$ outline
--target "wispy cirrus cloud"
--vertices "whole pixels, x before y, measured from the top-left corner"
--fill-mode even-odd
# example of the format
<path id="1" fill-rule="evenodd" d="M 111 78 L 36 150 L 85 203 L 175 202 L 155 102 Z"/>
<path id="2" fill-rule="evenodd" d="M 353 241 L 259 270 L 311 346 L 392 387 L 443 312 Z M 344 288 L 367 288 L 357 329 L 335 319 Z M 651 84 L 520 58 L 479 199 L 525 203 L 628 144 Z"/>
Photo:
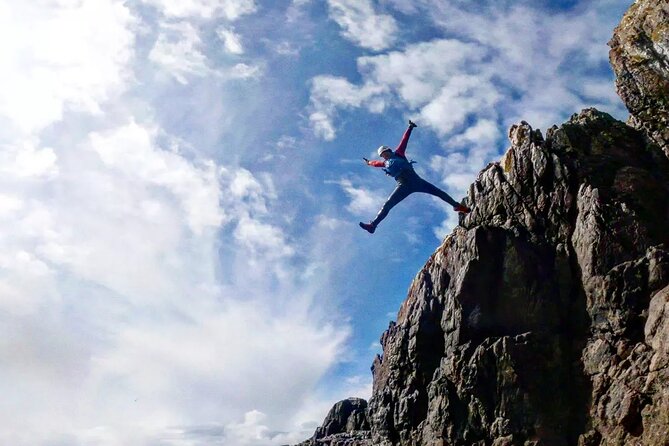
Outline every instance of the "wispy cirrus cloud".
<path id="1" fill-rule="evenodd" d="M 160 10 L 165 16 L 178 18 L 197 17 L 208 19 L 215 17 L 221 17 L 233 21 L 245 15 L 253 13 L 257 10 L 257 6 L 254 0 L 148 0 L 142 0 L 143 2 L 154 6 Z"/>
<path id="2" fill-rule="evenodd" d="M 261 76 L 264 68 L 258 64 L 240 62 L 219 66 L 212 66 L 212 61 L 204 54 L 204 45 L 198 29 L 189 22 L 166 22 L 161 24 L 159 36 L 149 54 L 149 60 L 156 64 L 161 70 L 160 72 L 165 76 L 175 78 L 181 85 L 188 85 L 193 78 L 201 78 L 210 76 L 225 80 L 252 79 Z M 236 55 L 240 55 L 244 53 L 239 36 L 228 30 L 220 28 L 217 33 L 223 41 L 223 46 L 226 52 Z"/>
<path id="3" fill-rule="evenodd" d="M 204 77 L 210 72 L 206 57 L 201 50 L 202 42 L 196 28 L 188 22 L 178 22 L 176 23 L 166 23 L 162 24 L 159 36 L 149 55 L 149 59 L 161 67 L 166 74 L 173 77 L 182 84 L 187 84 L 190 76 Z"/>

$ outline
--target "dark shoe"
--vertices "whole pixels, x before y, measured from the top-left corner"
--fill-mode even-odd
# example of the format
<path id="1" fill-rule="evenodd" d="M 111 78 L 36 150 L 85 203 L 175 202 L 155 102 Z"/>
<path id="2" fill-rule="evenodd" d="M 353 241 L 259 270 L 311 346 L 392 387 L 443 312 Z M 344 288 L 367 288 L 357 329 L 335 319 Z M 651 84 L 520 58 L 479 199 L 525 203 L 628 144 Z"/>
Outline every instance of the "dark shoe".
<path id="1" fill-rule="evenodd" d="M 375 232 L 376 227 L 374 224 L 370 223 L 366 223 L 360 222 L 359 225 L 362 228 L 372 234 Z"/>
<path id="2" fill-rule="evenodd" d="M 457 206 L 454 206 L 454 211 L 457 211 L 455 212 L 466 214 L 471 212 L 471 209 L 466 206 L 462 204 L 458 204 Z"/>
<path id="3" fill-rule="evenodd" d="M 409 127 L 414 128 L 418 126 L 413 122 L 410 120 L 409 121 Z"/>

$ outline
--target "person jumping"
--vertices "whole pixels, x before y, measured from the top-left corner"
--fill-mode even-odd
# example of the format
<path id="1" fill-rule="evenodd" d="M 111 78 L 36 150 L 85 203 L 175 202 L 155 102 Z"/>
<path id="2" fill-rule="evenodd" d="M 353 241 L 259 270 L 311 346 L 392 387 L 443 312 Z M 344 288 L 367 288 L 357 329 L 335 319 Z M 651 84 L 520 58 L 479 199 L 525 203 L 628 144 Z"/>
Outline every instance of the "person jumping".
<path id="1" fill-rule="evenodd" d="M 466 206 L 457 202 L 445 192 L 419 176 L 412 167 L 413 161 L 408 161 L 405 155 L 406 148 L 412 131 L 417 125 L 409 120 L 409 125 L 395 151 L 384 145 L 380 146 L 377 151 L 384 161 L 363 159 L 368 166 L 380 167 L 390 176 L 396 180 L 397 186 L 388 198 L 374 219 L 368 223 L 359 222 L 360 227 L 373 234 L 379 224 L 387 215 L 391 209 L 409 195 L 415 192 L 427 193 L 438 197 L 452 206 L 457 213 L 469 213 L 470 209 Z"/>

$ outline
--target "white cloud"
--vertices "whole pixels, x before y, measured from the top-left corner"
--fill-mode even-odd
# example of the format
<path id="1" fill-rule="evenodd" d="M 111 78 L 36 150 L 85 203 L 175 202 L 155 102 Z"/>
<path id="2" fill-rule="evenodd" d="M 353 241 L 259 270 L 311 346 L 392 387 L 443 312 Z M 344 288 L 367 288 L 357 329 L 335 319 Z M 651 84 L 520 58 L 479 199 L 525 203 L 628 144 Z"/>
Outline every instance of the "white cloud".
<path id="1" fill-rule="evenodd" d="M 487 2 L 476 9 L 465 3 L 457 5 L 440 2 L 431 2 L 424 9 L 441 26 L 488 49 L 494 57 L 480 67 L 500 79 L 500 92 L 514 92 L 517 98 L 510 102 L 506 101 L 504 110 L 509 122 L 525 119 L 537 127 L 545 128 L 583 107 L 595 103 L 609 111 L 623 114 L 621 103 L 614 93 L 614 86 L 608 73 L 602 73 L 601 67 L 608 64 L 608 48 L 606 44 L 619 18 L 615 9 L 622 10 L 629 5 L 625 0 L 607 1 L 586 2 L 570 11 L 547 14 L 530 2 L 507 4 L 499 2 Z M 608 91 L 587 89 L 592 83 L 608 85 Z"/>
<path id="2" fill-rule="evenodd" d="M 290 57 L 297 57 L 300 53 L 300 48 L 296 45 L 290 42 L 285 41 L 283 42 L 268 42 L 268 46 L 270 46 L 277 54 Z"/>
<path id="3" fill-rule="evenodd" d="M 202 43 L 197 29 L 187 22 L 179 22 L 177 23 L 166 23 L 162 25 L 160 33 L 156 42 L 149 55 L 149 59 L 162 67 L 167 74 L 174 77 L 179 83 L 188 84 L 188 76 L 196 76 L 200 77 L 208 75 L 211 71 L 207 64 L 207 59 L 200 49 Z"/>
<path id="4" fill-rule="evenodd" d="M 222 27 L 217 30 L 218 37 L 223 41 L 225 50 L 229 53 L 238 55 L 244 53 L 244 49 L 241 41 L 241 37 L 231 29 Z"/>
<path id="5" fill-rule="evenodd" d="M 3 2 L 0 8 L 0 81 L 5 87 L 0 92 L 0 116 L 11 124 L 10 128 L 4 123 L 0 138 L 8 136 L 8 132 L 18 132 L 27 135 L 40 130 L 61 118 L 66 110 L 100 113 L 101 104 L 124 89 L 131 75 L 128 65 L 134 54 L 133 48 L 135 20 L 122 0 L 85 1 L 75 2 L 62 0 L 53 2 Z"/>
<path id="6" fill-rule="evenodd" d="M 419 122 L 427 124 L 437 131 L 440 136 L 445 136 L 461 128 L 468 119 L 478 115 L 486 116 L 495 115 L 489 111 L 494 109 L 502 98 L 490 81 L 481 76 L 455 75 L 447 80 L 436 97 L 425 104 L 420 111 Z"/>
<path id="7" fill-rule="evenodd" d="M 287 23 L 295 24 L 299 23 L 305 16 L 305 6 L 310 4 L 312 0 L 292 0 L 291 3 L 286 10 L 286 15 L 285 15 Z"/>
<path id="8" fill-rule="evenodd" d="M 281 229 L 273 225 L 265 223 L 253 219 L 245 218 L 240 221 L 235 230 L 234 234 L 237 241 L 249 250 L 253 256 L 261 256 L 265 259 L 270 260 L 276 260 L 284 257 L 288 257 L 294 255 L 294 250 L 286 241 Z"/>
<path id="9" fill-rule="evenodd" d="M 328 0 L 330 16 L 343 30 L 343 36 L 363 48 L 379 51 L 391 47 L 397 38 L 398 28 L 396 21 L 390 14 L 376 14 L 372 0 Z"/>
<path id="10" fill-rule="evenodd" d="M 325 113 L 321 111 L 317 111 L 310 114 L 309 119 L 315 135 L 327 141 L 331 141 L 335 139 L 336 133 L 335 128 L 330 117 Z"/>
<path id="11" fill-rule="evenodd" d="M 0 194 L 0 217 L 10 216 L 11 215 L 22 208 L 24 204 L 22 200 L 16 196 L 4 194 Z"/>
<path id="12" fill-rule="evenodd" d="M 125 422 L 127 416 L 140 418 L 157 432 L 171 426 L 185 426 L 218 422 L 226 423 L 226 428 L 235 427 L 237 417 L 245 412 L 271 414 L 275 419 L 262 419 L 271 425 L 276 423 L 277 410 L 299 407 L 299 397 L 309 392 L 317 377 L 333 363 L 346 333 L 325 324 L 315 331 L 306 314 L 282 312 L 274 314 L 262 301 L 230 304 L 222 306 L 205 299 L 192 301 L 188 307 L 182 307 L 183 314 L 171 318 L 167 312 L 162 314 L 163 322 L 125 329 L 114 339 L 113 348 L 95 357 L 87 385 L 93 390 L 102 388 L 109 391 L 104 407 L 106 418 Z M 129 395 L 138 401 L 127 409 L 131 414 L 113 415 L 126 405 Z M 227 442 L 223 444 L 256 444 L 248 437 L 246 442 Z M 254 416 L 246 426 L 250 428 L 261 420 Z M 152 422 L 149 414 L 162 415 Z M 283 416 L 286 422 L 291 414 L 288 410 Z M 242 425 L 239 434 L 249 433 Z M 282 389 L 275 385 L 276 381 L 283 383 Z M 165 331 L 165 322 L 170 329 Z M 298 398 L 290 401 L 291 395 Z"/>
<path id="13" fill-rule="evenodd" d="M 209 228 L 217 228 L 224 220 L 223 210 L 219 208 L 220 191 L 215 167 L 211 162 L 205 163 L 200 167 L 196 167 L 178 154 L 158 148 L 155 144 L 156 130 L 144 127 L 132 122 L 127 125 L 104 133 L 91 133 L 90 138 L 91 149 L 96 152 L 106 167 L 124 177 L 128 181 L 136 181 L 141 184 L 155 185 L 166 189 L 178 200 L 189 227 L 194 233 L 200 233 Z"/>
<path id="14" fill-rule="evenodd" d="M 375 56 L 366 56 L 358 59 L 358 69 L 372 85 L 391 91 L 396 91 L 404 102 L 413 109 L 429 102 L 442 90 L 444 85 L 452 76 L 468 74 L 472 75 L 476 74 L 475 67 L 486 57 L 487 53 L 485 49 L 472 44 L 452 39 L 437 39 L 410 45 L 401 51 L 395 51 Z"/>
<path id="15" fill-rule="evenodd" d="M 267 210 L 264 201 L 263 195 L 264 187 L 255 177 L 251 172 L 245 169 L 238 169 L 230 174 L 230 183 L 229 188 L 232 194 L 238 199 L 243 199 L 250 198 L 253 202 L 258 204 L 254 205 L 255 210 L 262 210 L 265 214 Z"/>
<path id="16" fill-rule="evenodd" d="M 320 278 L 312 277 L 310 287 L 301 285 L 301 270 L 282 260 L 296 254 L 280 227 L 268 221 L 276 194 L 270 178 L 241 169 L 217 168 L 202 161 L 190 161 L 157 145 L 157 129 L 132 122 L 116 128 L 95 132 L 57 158 L 58 175 L 47 177 L 13 177 L 0 192 L 0 221 L 7 223 L 0 239 L 0 306 L 3 310 L 0 349 L 4 365 L 0 372 L 3 424 L 0 442 L 19 445 L 40 444 L 62 437 L 70 443 L 111 444 L 149 444 L 162 440 L 206 445 L 221 425 L 219 439 L 224 445 L 258 445 L 279 439 L 295 441 L 305 432 L 291 418 L 302 409 L 319 378 L 337 361 L 349 332 L 346 325 L 334 325 L 324 318 L 323 301 L 313 307 L 315 292 L 323 299 Z M 217 230 L 221 223 L 235 228 L 229 242 L 238 254 L 236 263 L 227 265 L 217 273 Z M 310 412 L 311 420 L 319 421 L 324 413 Z M 256 414 L 241 422 L 237 421 L 244 413 Z M 277 428 L 293 432 L 276 436 Z"/>
<path id="17" fill-rule="evenodd" d="M 313 109 L 312 116 L 317 116 L 318 120 L 311 118 L 312 123 L 317 135 L 334 139 L 336 132 L 333 120 L 338 109 L 363 107 L 374 113 L 383 112 L 389 104 L 397 104 L 393 97 L 398 96 L 407 107 L 419 110 L 420 122 L 430 126 L 442 135 L 449 133 L 464 123 L 470 114 L 491 110 L 500 98 L 488 75 L 479 73 L 469 74 L 469 67 L 476 66 L 486 55 L 485 51 L 470 44 L 448 39 L 440 39 L 408 46 L 404 51 L 394 51 L 387 54 L 358 58 L 358 67 L 365 80 L 359 87 L 345 79 L 327 76 L 317 76 L 312 81 L 311 101 Z"/>
<path id="18" fill-rule="evenodd" d="M 197 17 L 208 19 L 216 17 L 221 17 L 231 21 L 236 20 L 245 15 L 250 14 L 256 11 L 257 7 L 254 0 L 143 0 L 144 2 L 152 5 L 160 9 L 165 16 L 178 18 Z"/>
<path id="19" fill-rule="evenodd" d="M 311 80 L 311 99 L 313 112 L 308 116 L 315 134 L 325 140 L 330 141 L 336 137 L 336 131 L 333 120 L 337 107 L 348 108 L 355 108 L 363 106 L 376 113 L 380 113 L 384 110 L 386 105 L 382 94 L 387 91 L 387 87 L 373 84 L 363 85 L 359 87 L 340 77 L 330 76 L 317 76 Z"/>
<path id="20" fill-rule="evenodd" d="M 249 170 L 242 168 L 230 169 L 222 167 L 220 173 L 220 177 L 221 187 L 225 192 L 222 197 L 222 205 L 234 218 L 236 223 L 242 220 L 252 219 L 256 220 L 268 217 L 270 213 L 270 204 L 277 198 L 275 189 L 272 178 L 266 175 L 255 175 Z"/>
<path id="21" fill-rule="evenodd" d="M 494 121 L 486 119 L 481 119 L 473 125 L 469 127 L 462 133 L 451 139 L 450 143 L 455 146 L 460 145 L 473 145 L 484 148 L 487 147 L 494 147 L 502 136 L 500 128 Z"/>
<path id="22" fill-rule="evenodd" d="M 349 204 L 347 206 L 347 210 L 357 216 L 364 217 L 371 219 L 378 211 L 384 200 L 382 195 L 379 191 L 374 192 L 360 187 L 355 187 L 351 181 L 347 179 L 343 179 L 338 183 L 342 188 L 350 200 Z"/>
<path id="23" fill-rule="evenodd" d="M 58 172 L 57 161 L 57 157 L 53 149 L 47 147 L 43 148 L 38 146 L 39 142 L 29 139 L 24 140 L 19 143 L 5 145 L 0 152 L 0 171 L 3 175 L 8 176 L 26 178 L 46 178 L 55 176 Z"/>
<path id="24" fill-rule="evenodd" d="M 266 419 L 266 415 L 256 410 L 252 410 L 244 415 L 244 421 L 240 423 L 232 423 L 226 426 L 226 438 L 230 440 L 235 444 L 259 444 L 259 442 L 266 443 L 269 439 L 269 429 L 266 425 L 262 424 Z"/>
<path id="25" fill-rule="evenodd" d="M 263 74 L 263 70 L 262 66 L 258 65 L 251 65 L 244 63 L 238 63 L 233 66 L 226 71 L 228 72 L 222 72 L 222 77 L 229 79 L 254 79 L 259 77 Z"/>
<path id="26" fill-rule="evenodd" d="M 297 138 L 288 135 L 284 135 L 279 138 L 276 144 L 276 148 L 280 151 L 288 151 L 293 150 L 296 146 L 298 142 Z"/>
<path id="27" fill-rule="evenodd" d="M 234 80 L 255 79 L 261 76 L 264 70 L 262 63 L 254 63 L 240 62 L 233 64 L 217 64 L 205 54 L 208 45 L 203 42 L 200 30 L 194 25 L 195 21 L 186 19 L 178 21 L 163 21 L 160 25 L 160 32 L 152 49 L 149 54 L 149 59 L 163 69 L 164 74 L 175 79 L 183 85 L 187 85 L 192 77 L 210 77 L 225 80 Z M 218 37 L 222 42 L 226 52 L 238 56 L 244 54 L 244 49 L 240 35 L 234 32 L 232 28 L 225 26 L 220 26 L 216 32 Z"/>
<path id="28" fill-rule="evenodd" d="M 60 297 L 56 287 L 56 275 L 53 269 L 32 253 L 17 249 L 19 250 L 7 250 L 0 255 L 0 270 L 1 274 L 0 283 L 0 308 L 7 314 L 19 317 L 32 314 L 46 302 L 50 304 L 60 304 Z"/>
<path id="29" fill-rule="evenodd" d="M 267 174 L 255 174 L 243 168 L 231 169 L 223 168 L 221 172 L 222 205 L 232 217 L 227 226 L 233 227 L 230 235 L 236 251 L 237 263 L 239 279 L 257 274 L 263 278 L 255 281 L 259 287 L 261 283 L 270 284 L 275 277 L 287 281 L 284 285 L 292 287 L 291 277 L 296 273 L 290 265 L 298 251 L 304 251 L 298 246 L 294 246 L 287 236 L 283 227 L 279 223 L 281 219 L 275 217 L 286 210 L 277 206 L 277 196 L 272 177 Z"/>
<path id="30" fill-rule="evenodd" d="M 386 91 L 385 87 L 372 84 L 363 85 L 359 87 L 342 77 L 326 76 L 318 76 L 312 79 L 312 100 L 318 103 L 325 105 L 329 102 L 336 100 L 337 106 L 354 107 L 359 107 L 364 104 L 368 104 L 370 99 L 377 95 Z"/>
<path id="31" fill-rule="evenodd" d="M 82 280 L 98 284 L 113 292 L 132 300 L 175 298 L 191 286 L 197 287 L 199 267 L 188 266 L 187 256 L 202 257 L 199 261 L 206 272 L 206 245 L 190 244 L 185 240 L 212 243 L 213 234 L 225 217 L 218 203 L 220 194 L 215 166 L 197 166 L 174 153 L 160 149 L 154 142 L 155 130 L 131 123 L 112 130 L 92 133 L 88 139 L 61 153 L 58 159 L 58 175 L 54 177 L 34 178 L 17 177 L 4 185 L 7 191 L 21 194 L 24 204 L 12 218 L 21 223 L 9 233 L 7 239 L 10 249 L 21 249 L 48 263 L 50 267 Z M 181 282 L 180 275 L 189 270 L 195 280 Z"/>
<path id="32" fill-rule="evenodd" d="M 147 314 L 177 311 L 184 296 L 212 288 L 214 273 L 215 231 L 220 219 L 217 180 L 211 169 L 198 167 L 173 153 L 161 150 L 152 140 L 153 131 L 134 123 L 95 134 L 71 147 L 54 146 L 59 155 L 49 166 L 57 166 L 57 175 L 5 176 L 0 188 L 4 201 L 3 234 L 0 238 L 0 297 L 2 336 L 0 351 L 4 366 L 0 370 L 4 400 L 0 407 L 4 421 L 0 442 L 15 444 L 46 444 L 62 435 L 77 438 L 74 442 L 107 438 L 110 443 L 140 443 L 128 440 L 132 431 L 122 410 L 116 416 L 98 395 L 114 394 L 132 401 L 130 394 L 121 395 L 110 387 L 107 381 L 92 385 L 93 358 L 107 355 L 118 331 L 140 327 L 152 319 Z M 115 375 L 108 371 L 105 379 L 113 381 Z M 77 411 L 83 407 L 86 414 L 97 414 L 94 418 Z"/>

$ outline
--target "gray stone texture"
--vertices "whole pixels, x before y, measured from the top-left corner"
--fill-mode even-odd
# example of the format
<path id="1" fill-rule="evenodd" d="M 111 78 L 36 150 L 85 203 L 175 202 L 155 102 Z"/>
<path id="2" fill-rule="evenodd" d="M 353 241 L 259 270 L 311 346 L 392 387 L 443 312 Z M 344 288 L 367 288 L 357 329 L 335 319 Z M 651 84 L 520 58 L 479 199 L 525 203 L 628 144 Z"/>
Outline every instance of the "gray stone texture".
<path id="1" fill-rule="evenodd" d="M 665 0 L 638 0 L 630 8 L 621 21 L 610 42 L 610 60 L 617 77 L 616 85 L 618 93 L 631 113 L 629 123 L 635 127 L 644 129 L 648 136 L 662 148 L 665 155 L 669 158 L 669 3 Z"/>

